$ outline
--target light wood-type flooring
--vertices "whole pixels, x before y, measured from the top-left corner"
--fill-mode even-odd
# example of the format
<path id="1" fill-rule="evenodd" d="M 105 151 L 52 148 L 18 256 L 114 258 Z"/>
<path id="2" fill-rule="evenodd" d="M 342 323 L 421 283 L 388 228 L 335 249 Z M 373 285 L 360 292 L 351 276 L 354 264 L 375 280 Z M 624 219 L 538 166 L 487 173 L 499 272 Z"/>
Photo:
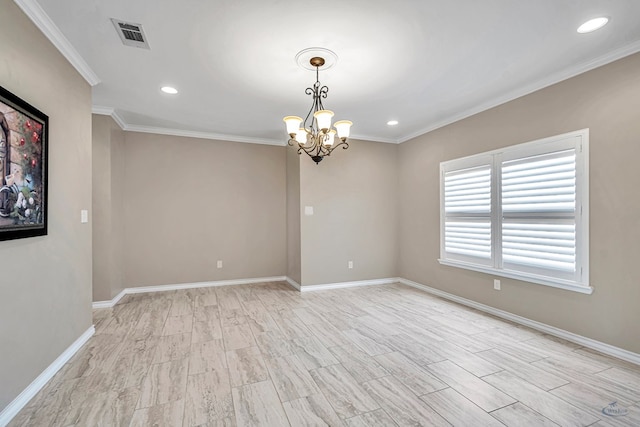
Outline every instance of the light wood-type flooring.
<path id="1" fill-rule="evenodd" d="M 484 314 L 402 285 L 390 285 L 299 293 L 282 282 L 129 295 L 112 309 L 94 310 L 96 334 L 14 419 L 10 426 L 351 426 L 572 426 L 640 426 L 640 367 Z"/>

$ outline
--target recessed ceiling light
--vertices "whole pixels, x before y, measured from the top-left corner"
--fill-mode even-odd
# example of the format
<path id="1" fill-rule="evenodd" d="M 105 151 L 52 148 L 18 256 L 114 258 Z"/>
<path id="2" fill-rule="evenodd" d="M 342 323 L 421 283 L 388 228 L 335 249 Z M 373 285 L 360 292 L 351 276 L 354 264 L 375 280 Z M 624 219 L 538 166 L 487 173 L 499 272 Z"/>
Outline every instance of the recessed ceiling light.
<path id="1" fill-rule="evenodd" d="M 399 122 L 396 120 L 391 120 L 387 122 L 387 125 L 392 126 L 398 125 Z"/>
<path id="2" fill-rule="evenodd" d="M 596 30 L 601 28 L 609 22 L 609 18 L 605 17 L 599 17 L 590 20 L 582 24 L 577 30 L 578 33 L 588 33 Z"/>
<path id="3" fill-rule="evenodd" d="M 165 86 L 161 88 L 161 91 L 168 94 L 177 94 L 178 92 L 178 90 L 176 88 L 168 86 Z"/>

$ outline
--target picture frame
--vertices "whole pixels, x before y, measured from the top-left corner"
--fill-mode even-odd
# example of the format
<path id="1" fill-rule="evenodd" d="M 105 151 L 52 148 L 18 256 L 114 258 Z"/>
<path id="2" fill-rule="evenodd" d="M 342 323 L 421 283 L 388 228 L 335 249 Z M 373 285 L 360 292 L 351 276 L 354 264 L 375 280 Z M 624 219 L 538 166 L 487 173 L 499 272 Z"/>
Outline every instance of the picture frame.
<path id="1" fill-rule="evenodd" d="M 0 86 L 0 241 L 47 235 L 48 231 L 48 116 L 11 92 Z"/>

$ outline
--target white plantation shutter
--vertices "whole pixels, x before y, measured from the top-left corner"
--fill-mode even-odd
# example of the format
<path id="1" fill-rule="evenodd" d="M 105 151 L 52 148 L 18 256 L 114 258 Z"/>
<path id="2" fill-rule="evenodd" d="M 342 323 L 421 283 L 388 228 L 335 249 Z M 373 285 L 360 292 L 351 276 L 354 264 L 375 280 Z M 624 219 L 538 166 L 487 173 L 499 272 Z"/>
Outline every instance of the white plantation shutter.
<path id="1" fill-rule="evenodd" d="M 504 213 L 531 212 L 575 212 L 576 190 L 576 158 L 575 149 L 563 151 L 502 162 L 502 208 Z"/>
<path id="2" fill-rule="evenodd" d="M 491 167 L 489 164 L 464 170 L 445 173 L 445 213 L 489 213 L 491 209 Z"/>
<path id="3" fill-rule="evenodd" d="M 454 221 L 453 220 L 445 222 L 445 250 L 450 253 L 472 256 L 488 259 L 491 259 L 491 224 L 490 220 L 480 221 L 482 220 L 472 221 Z"/>
<path id="4" fill-rule="evenodd" d="M 575 149 L 571 149 L 501 162 L 502 200 L 502 260 L 505 268 L 515 268 L 516 264 L 529 269 L 536 268 L 568 273 L 561 276 L 573 276 L 576 271 L 576 156 Z"/>
<path id="5" fill-rule="evenodd" d="M 475 262 L 489 263 L 492 257 L 491 240 L 491 164 L 487 164 L 444 173 L 444 208 L 446 216 L 444 230 L 444 248 L 450 257 L 462 260 L 469 258 L 478 258 Z"/>
<path id="6" fill-rule="evenodd" d="M 570 133 L 456 160 L 441 163 L 441 263 L 591 294 L 588 282 L 588 129 Z"/>
<path id="7" fill-rule="evenodd" d="M 520 221 L 514 222 L 503 221 L 502 234 L 502 256 L 504 264 L 517 264 L 573 273 L 576 271 L 576 248 L 575 221 L 570 221 L 566 224 L 551 221 L 547 223 L 534 223 L 534 221 Z"/>

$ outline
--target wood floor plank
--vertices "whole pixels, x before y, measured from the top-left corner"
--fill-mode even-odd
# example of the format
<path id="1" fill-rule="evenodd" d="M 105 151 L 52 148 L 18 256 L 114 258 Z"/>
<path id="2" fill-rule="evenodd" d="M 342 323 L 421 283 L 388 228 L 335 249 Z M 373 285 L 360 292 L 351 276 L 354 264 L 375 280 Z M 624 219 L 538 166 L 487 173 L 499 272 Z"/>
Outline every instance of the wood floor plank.
<path id="1" fill-rule="evenodd" d="M 630 399 L 637 402 L 640 401 L 640 394 L 637 390 L 637 386 L 633 385 L 629 386 L 624 382 L 619 382 L 599 375 L 559 368 L 551 358 L 548 358 L 534 363 L 535 366 L 539 367 L 572 383 L 581 384 L 598 389 L 605 390 L 613 397 L 620 400 Z"/>
<path id="2" fill-rule="evenodd" d="M 394 351 L 391 347 L 384 345 L 373 339 L 363 334 L 356 329 L 348 329 L 342 331 L 343 335 L 352 343 L 370 356 L 374 356 L 389 353 Z"/>
<path id="3" fill-rule="evenodd" d="M 348 340 L 342 335 L 341 331 L 336 328 L 328 323 L 320 325 L 313 323 L 315 324 L 307 324 L 306 326 L 317 339 L 327 348 L 336 346 L 345 345 L 349 344 Z"/>
<path id="4" fill-rule="evenodd" d="M 312 336 L 307 337 L 292 339 L 291 345 L 295 354 L 303 364 L 307 370 L 315 369 L 321 367 L 339 363 L 333 354 L 325 347 L 321 343 L 318 339 Z"/>
<path id="5" fill-rule="evenodd" d="M 173 292 L 172 304 L 169 312 L 169 316 L 178 316 L 182 315 L 193 314 L 193 301 L 187 292 Z"/>
<path id="6" fill-rule="evenodd" d="M 457 426 L 498 427 L 503 425 L 486 412 L 479 407 L 451 388 L 447 388 L 440 391 L 434 392 L 423 396 L 420 398 L 451 424 Z"/>
<path id="7" fill-rule="evenodd" d="M 617 384 L 621 387 L 623 387 L 636 393 L 640 393 L 640 372 L 638 372 L 631 370 L 614 367 L 597 373 L 596 376 Z"/>
<path id="8" fill-rule="evenodd" d="M 221 339 L 223 338 L 222 325 L 217 321 L 197 321 L 193 323 L 192 334 L 192 343 L 206 342 L 207 341 Z"/>
<path id="9" fill-rule="evenodd" d="M 633 412 L 634 402 L 628 400 L 624 400 L 611 396 L 607 391 L 586 386 L 579 384 L 568 384 L 551 391 L 552 394 L 594 416 L 605 421 L 609 424 L 627 426 L 640 426 L 640 412 L 637 407 Z M 602 411 L 614 402 L 618 407 L 629 411 L 626 415 L 618 417 L 616 416 L 607 416 Z"/>
<path id="10" fill-rule="evenodd" d="M 193 317 L 195 322 L 219 322 L 221 317 L 218 305 L 212 305 L 210 306 L 199 306 L 195 307 L 193 313 Z"/>
<path id="11" fill-rule="evenodd" d="M 166 427 L 181 426 L 182 424 L 184 407 L 184 400 L 179 400 L 164 404 L 136 410 L 134 413 L 129 427 L 147 427 L 151 426 Z"/>
<path id="12" fill-rule="evenodd" d="M 262 426 L 269 427 L 290 426 L 289 422 L 273 385 L 270 381 L 264 381 L 233 388 L 233 404 L 235 411 L 235 415 L 238 425 L 247 426 Z"/>
<path id="13" fill-rule="evenodd" d="M 119 392 L 113 391 L 92 395 L 89 401 L 82 405 L 80 409 L 77 413 L 77 418 L 73 419 L 66 418 L 63 425 L 92 426 L 114 426 L 129 425 L 136 407 L 140 392 L 138 388 L 129 388 Z"/>
<path id="14" fill-rule="evenodd" d="M 322 394 L 316 394 L 302 398 L 288 401 L 283 403 L 285 411 L 292 426 L 301 427 L 322 427 L 324 426 L 335 427 L 343 426 L 342 422 L 326 399 Z"/>
<path id="15" fill-rule="evenodd" d="M 269 379 L 269 374 L 261 353 L 258 347 L 254 346 L 235 350 L 227 351 L 226 356 L 230 374 L 231 384 L 234 387 L 252 383 L 265 381 Z"/>
<path id="16" fill-rule="evenodd" d="M 523 404 L 518 402 L 492 412 L 491 413 L 492 416 L 507 426 L 514 427 L 558 427 L 558 424 L 557 424 Z"/>
<path id="17" fill-rule="evenodd" d="M 378 409 L 380 406 L 352 376 L 348 372 L 342 365 L 333 365 L 310 371 L 311 375 L 325 396 L 337 413 L 342 419 L 349 418 Z"/>
<path id="18" fill-rule="evenodd" d="M 183 425 L 187 427 L 197 426 L 209 423 L 213 421 L 230 417 L 234 415 L 232 399 L 231 386 L 229 380 L 229 376 L 226 371 L 212 371 L 194 375 L 189 375 L 186 390 L 184 410 L 184 420 Z"/>
<path id="19" fill-rule="evenodd" d="M 295 351 L 295 347 L 280 331 L 269 331 L 256 335 L 256 343 L 263 355 L 268 358 L 274 358 L 294 355 Z"/>
<path id="20" fill-rule="evenodd" d="M 329 350 L 349 373 L 360 383 L 385 376 L 389 376 L 389 372 L 380 365 L 376 359 L 359 350 L 356 346 L 351 345 L 331 347 Z"/>
<path id="21" fill-rule="evenodd" d="M 476 376 L 480 377 L 501 371 L 503 368 L 475 354 L 470 352 L 463 348 L 447 341 L 442 341 L 437 344 L 436 351 L 444 357 Z"/>
<path id="22" fill-rule="evenodd" d="M 266 363 L 271 377 L 281 401 L 284 402 L 320 393 L 320 391 L 313 379 L 298 357 L 294 355 L 277 358 L 267 358 Z"/>
<path id="23" fill-rule="evenodd" d="M 553 421 L 564 426 L 587 426 L 599 421 L 599 418 L 593 416 L 583 411 L 559 398 L 543 390 L 538 388 L 516 376 L 506 371 L 504 371 L 482 378 L 488 383 L 508 394 L 532 409 Z"/>
<path id="24" fill-rule="evenodd" d="M 152 363 L 161 363 L 174 360 L 179 360 L 189 356 L 191 340 L 191 334 L 179 334 L 177 335 L 163 336 L 159 338 L 153 361 Z"/>
<path id="25" fill-rule="evenodd" d="M 399 425 L 447 426 L 450 424 L 428 405 L 417 397 L 406 387 L 399 381 L 392 376 L 388 376 L 367 382 L 363 384 L 365 389 L 378 403 L 393 420 Z"/>
<path id="26" fill-rule="evenodd" d="M 480 407 L 489 412 L 511 404 L 517 402 L 514 398 L 494 387 L 458 366 L 449 361 L 445 361 L 426 366 L 426 369 L 452 388 Z"/>
<path id="27" fill-rule="evenodd" d="M 390 353 L 377 356 L 375 358 L 384 368 L 418 396 L 447 388 L 449 386 L 437 378 L 432 374 L 397 351 Z"/>
<path id="28" fill-rule="evenodd" d="M 523 361 L 507 353 L 497 350 L 490 350 L 488 351 L 475 353 L 479 356 L 486 359 L 534 385 L 544 390 L 550 390 L 569 383 L 567 380 L 550 373 L 538 367 Z"/>
<path id="29" fill-rule="evenodd" d="M 275 311 L 269 310 L 270 314 L 275 323 L 277 324 L 280 332 L 284 339 L 291 340 L 291 339 L 308 337 L 312 335 L 311 331 L 301 322 L 298 322 L 296 317 L 291 310 Z"/>
<path id="30" fill-rule="evenodd" d="M 611 368 L 611 366 L 583 356 L 575 353 L 563 353 L 555 352 L 547 357 L 541 362 L 546 365 L 551 366 L 559 370 L 579 372 L 580 373 L 591 373 L 595 374 Z M 542 350 L 549 352 L 546 348 Z"/>
<path id="31" fill-rule="evenodd" d="M 326 313 L 324 317 L 325 321 L 331 324 L 337 329 L 341 331 L 352 329 L 351 323 L 350 322 L 355 316 L 349 313 L 347 313 L 341 310 L 337 310 Z"/>
<path id="32" fill-rule="evenodd" d="M 192 344 L 189 356 L 189 374 L 191 375 L 213 371 L 225 371 L 227 368 L 226 357 L 223 343 L 221 339 L 219 340 L 215 340 Z"/>
<path id="33" fill-rule="evenodd" d="M 187 315 L 173 316 L 169 316 L 166 320 L 162 334 L 163 336 L 170 335 L 191 333 L 193 325 L 193 314 L 185 314 Z"/>
<path id="34" fill-rule="evenodd" d="M 354 417 L 345 420 L 345 424 L 349 427 L 393 427 L 399 425 L 382 409 L 377 410 Z"/>
<path id="35" fill-rule="evenodd" d="M 26 426 L 63 426 L 66 413 L 72 402 L 71 397 L 78 384 L 82 380 L 79 378 L 69 378 L 71 379 L 54 381 L 47 384 L 20 412 L 9 424 L 9 427 Z M 67 408 L 67 410 L 61 410 L 61 408 Z"/>
<path id="36" fill-rule="evenodd" d="M 255 346 L 256 344 L 251 328 L 248 323 L 222 325 L 223 339 L 226 351 Z"/>
<path id="37" fill-rule="evenodd" d="M 171 401 L 180 400 L 184 397 L 186 388 L 188 368 L 188 359 L 185 358 L 152 365 L 142 385 L 140 398 L 136 409 L 149 407 L 166 403 Z"/>
<path id="38" fill-rule="evenodd" d="M 418 364 L 423 366 L 433 363 L 445 361 L 445 357 L 434 349 L 435 346 L 430 346 L 426 345 L 422 342 L 416 340 L 410 336 L 403 333 L 386 338 L 386 345 L 401 353 Z"/>
<path id="39" fill-rule="evenodd" d="M 198 292 L 194 299 L 194 308 L 200 307 L 211 306 L 218 306 L 218 301 L 217 296 L 214 289 L 209 288 L 200 288 Z"/>

